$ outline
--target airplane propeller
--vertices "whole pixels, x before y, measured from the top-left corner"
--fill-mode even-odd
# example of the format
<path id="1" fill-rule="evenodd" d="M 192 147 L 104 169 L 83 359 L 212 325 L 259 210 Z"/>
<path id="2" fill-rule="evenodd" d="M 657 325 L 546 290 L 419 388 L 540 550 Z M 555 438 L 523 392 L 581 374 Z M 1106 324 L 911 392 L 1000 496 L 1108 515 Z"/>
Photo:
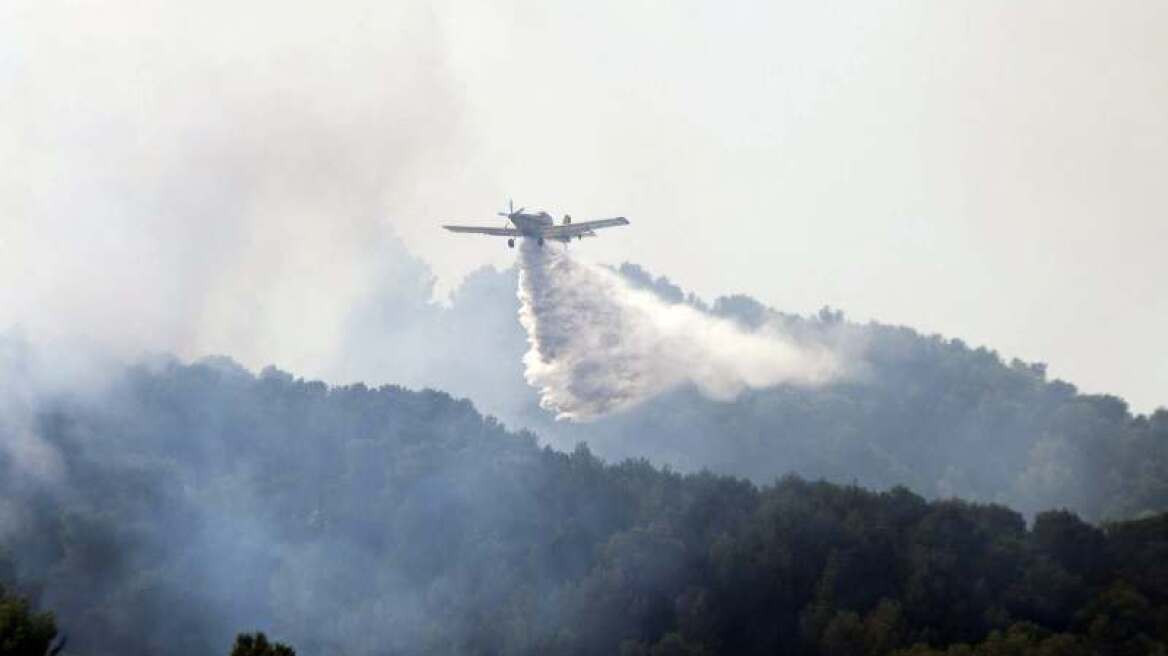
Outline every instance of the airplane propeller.
<path id="1" fill-rule="evenodd" d="M 521 206 L 517 211 L 514 207 L 513 202 L 510 198 L 508 201 L 508 212 L 497 212 L 497 215 L 510 218 L 512 216 L 518 213 L 522 213 L 526 208 Z"/>
<path id="2" fill-rule="evenodd" d="M 517 211 L 514 207 L 513 200 L 509 198 L 508 201 L 508 212 L 497 212 L 498 216 L 504 217 L 510 220 L 515 215 L 523 212 L 526 208 L 521 206 Z M 504 227 L 509 227 L 509 222 L 505 222 Z"/>

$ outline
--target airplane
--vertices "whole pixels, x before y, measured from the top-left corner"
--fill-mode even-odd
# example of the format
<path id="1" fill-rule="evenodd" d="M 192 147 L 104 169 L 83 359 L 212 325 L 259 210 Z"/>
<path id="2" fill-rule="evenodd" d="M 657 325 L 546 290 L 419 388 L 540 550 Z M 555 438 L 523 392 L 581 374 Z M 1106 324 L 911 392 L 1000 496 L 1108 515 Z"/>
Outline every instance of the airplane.
<path id="1" fill-rule="evenodd" d="M 515 210 L 513 203 L 509 199 L 507 212 L 497 212 L 499 216 L 506 217 L 514 227 L 504 227 L 500 228 L 472 226 L 446 225 L 442 227 L 452 232 L 482 234 L 508 237 L 507 243 L 510 248 L 514 248 L 516 237 L 537 239 L 539 245 L 543 246 L 546 240 L 557 240 L 566 244 L 573 238 L 596 237 L 595 229 L 630 224 L 626 217 L 619 217 L 573 223 L 571 216 L 566 214 L 561 225 L 556 225 L 553 217 L 545 211 L 533 212 L 526 212 L 524 207 Z"/>

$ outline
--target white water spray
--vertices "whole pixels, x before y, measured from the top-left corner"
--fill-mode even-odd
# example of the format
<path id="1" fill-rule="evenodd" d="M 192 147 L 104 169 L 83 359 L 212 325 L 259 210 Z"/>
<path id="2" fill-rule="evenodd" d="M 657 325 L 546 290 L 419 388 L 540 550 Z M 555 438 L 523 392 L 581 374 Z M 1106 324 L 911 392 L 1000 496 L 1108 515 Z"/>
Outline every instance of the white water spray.
<path id="1" fill-rule="evenodd" d="M 691 382 L 710 397 L 729 400 L 745 389 L 783 384 L 820 385 L 835 379 L 842 372 L 839 358 L 827 347 L 798 344 L 773 328 L 749 332 L 730 321 L 709 315 L 685 304 L 669 304 L 649 292 L 633 288 L 617 274 L 605 268 L 573 258 L 568 252 L 524 242 L 521 247 L 519 280 L 520 320 L 528 335 L 529 349 L 524 358 L 526 381 L 540 391 L 541 405 L 562 419 L 587 420 L 624 409 L 680 385 Z"/>

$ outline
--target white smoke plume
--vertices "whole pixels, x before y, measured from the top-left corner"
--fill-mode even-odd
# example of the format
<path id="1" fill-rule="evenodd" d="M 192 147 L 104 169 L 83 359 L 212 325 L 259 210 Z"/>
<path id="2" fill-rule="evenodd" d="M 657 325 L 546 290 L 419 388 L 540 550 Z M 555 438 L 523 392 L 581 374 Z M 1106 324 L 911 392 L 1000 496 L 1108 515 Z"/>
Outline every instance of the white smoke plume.
<path id="1" fill-rule="evenodd" d="M 524 358 L 526 381 L 540 391 L 541 405 L 563 419 L 585 421 L 625 409 L 679 385 L 692 383 L 710 397 L 729 400 L 744 390 L 781 384 L 820 385 L 836 379 L 843 373 L 839 356 L 826 346 L 800 344 L 771 326 L 750 333 L 730 321 L 706 314 L 688 305 L 667 303 L 649 292 L 633 288 L 616 273 L 573 257 L 564 249 L 541 247 L 525 240 L 521 248 L 519 278 L 520 320 L 528 335 L 529 349 Z"/>

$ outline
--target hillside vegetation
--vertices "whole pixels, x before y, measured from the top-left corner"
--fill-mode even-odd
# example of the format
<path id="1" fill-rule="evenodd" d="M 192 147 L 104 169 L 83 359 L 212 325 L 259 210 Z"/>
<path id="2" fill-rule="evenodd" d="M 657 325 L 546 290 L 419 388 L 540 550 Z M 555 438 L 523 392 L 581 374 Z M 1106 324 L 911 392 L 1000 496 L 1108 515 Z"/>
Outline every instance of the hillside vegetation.
<path id="1" fill-rule="evenodd" d="M 683 474 L 636 459 L 608 465 L 582 445 L 567 453 L 540 447 L 532 434 L 512 432 L 445 393 L 359 385 L 332 388 L 269 368 L 258 377 L 220 358 L 190 365 L 164 360 L 128 369 L 101 392 L 58 394 L 39 403 L 25 428 L 60 460 L 53 471 L 29 470 L 22 455 L 0 450 L 0 491 L 4 514 L 0 572 L 8 590 L 56 612 L 57 627 L 78 654 L 226 654 L 238 632 L 263 630 L 305 654 L 461 653 L 494 654 L 575 653 L 677 654 L 730 653 L 884 654 L 977 649 L 977 653 L 1154 653 L 1168 642 L 1168 516 L 1098 526 L 1062 510 L 1039 513 L 1031 526 L 1013 509 L 954 500 L 930 501 L 902 486 L 879 492 L 788 476 L 762 485 L 705 471 Z M 708 439 L 745 440 L 743 424 L 728 423 Z M 1149 434 L 1161 435 L 1163 416 L 1141 420 Z M 1037 381 L 1034 373 L 1014 373 L 1010 379 Z"/>
<path id="2" fill-rule="evenodd" d="M 469 277 L 445 306 L 432 305 L 429 272 L 418 263 L 411 294 L 406 273 L 395 280 L 394 293 L 377 293 L 363 305 L 372 310 L 353 316 L 350 343 L 341 351 L 353 354 L 341 369 L 356 379 L 430 386 L 473 398 L 478 407 L 511 425 L 529 427 L 545 442 L 567 451 L 582 440 L 605 459 L 643 458 L 684 471 L 708 469 L 765 484 L 786 473 L 878 488 L 903 485 L 928 498 L 959 497 L 1008 505 L 1029 515 L 1049 507 L 1066 507 L 1091 520 L 1132 518 L 1168 509 L 1168 409 L 1137 416 L 1116 396 L 1082 394 L 1069 382 L 1048 379 L 1044 364 L 1004 360 L 996 352 L 937 335 L 924 335 L 906 327 L 847 321 L 842 312 L 826 309 L 809 318 L 777 312 L 746 296 L 726 296 L 707 303 L 632 264 L 618 269 L 627 280 L 671 303 L 686 303 L 749 327 L 773 323 L 796 339 L 837 344 L 845 348 L 857 374 L 839 384 L 813 389 L 784 386 L 749 391 L 730 402 L 710 400 L 686 386 L 625 412 L 580 426 L 556 421 L 539 407 L 536 392 L 524 382 L 521 358 L 528 345 L 518 322 L 515 271 L 482 270 Z"/>

